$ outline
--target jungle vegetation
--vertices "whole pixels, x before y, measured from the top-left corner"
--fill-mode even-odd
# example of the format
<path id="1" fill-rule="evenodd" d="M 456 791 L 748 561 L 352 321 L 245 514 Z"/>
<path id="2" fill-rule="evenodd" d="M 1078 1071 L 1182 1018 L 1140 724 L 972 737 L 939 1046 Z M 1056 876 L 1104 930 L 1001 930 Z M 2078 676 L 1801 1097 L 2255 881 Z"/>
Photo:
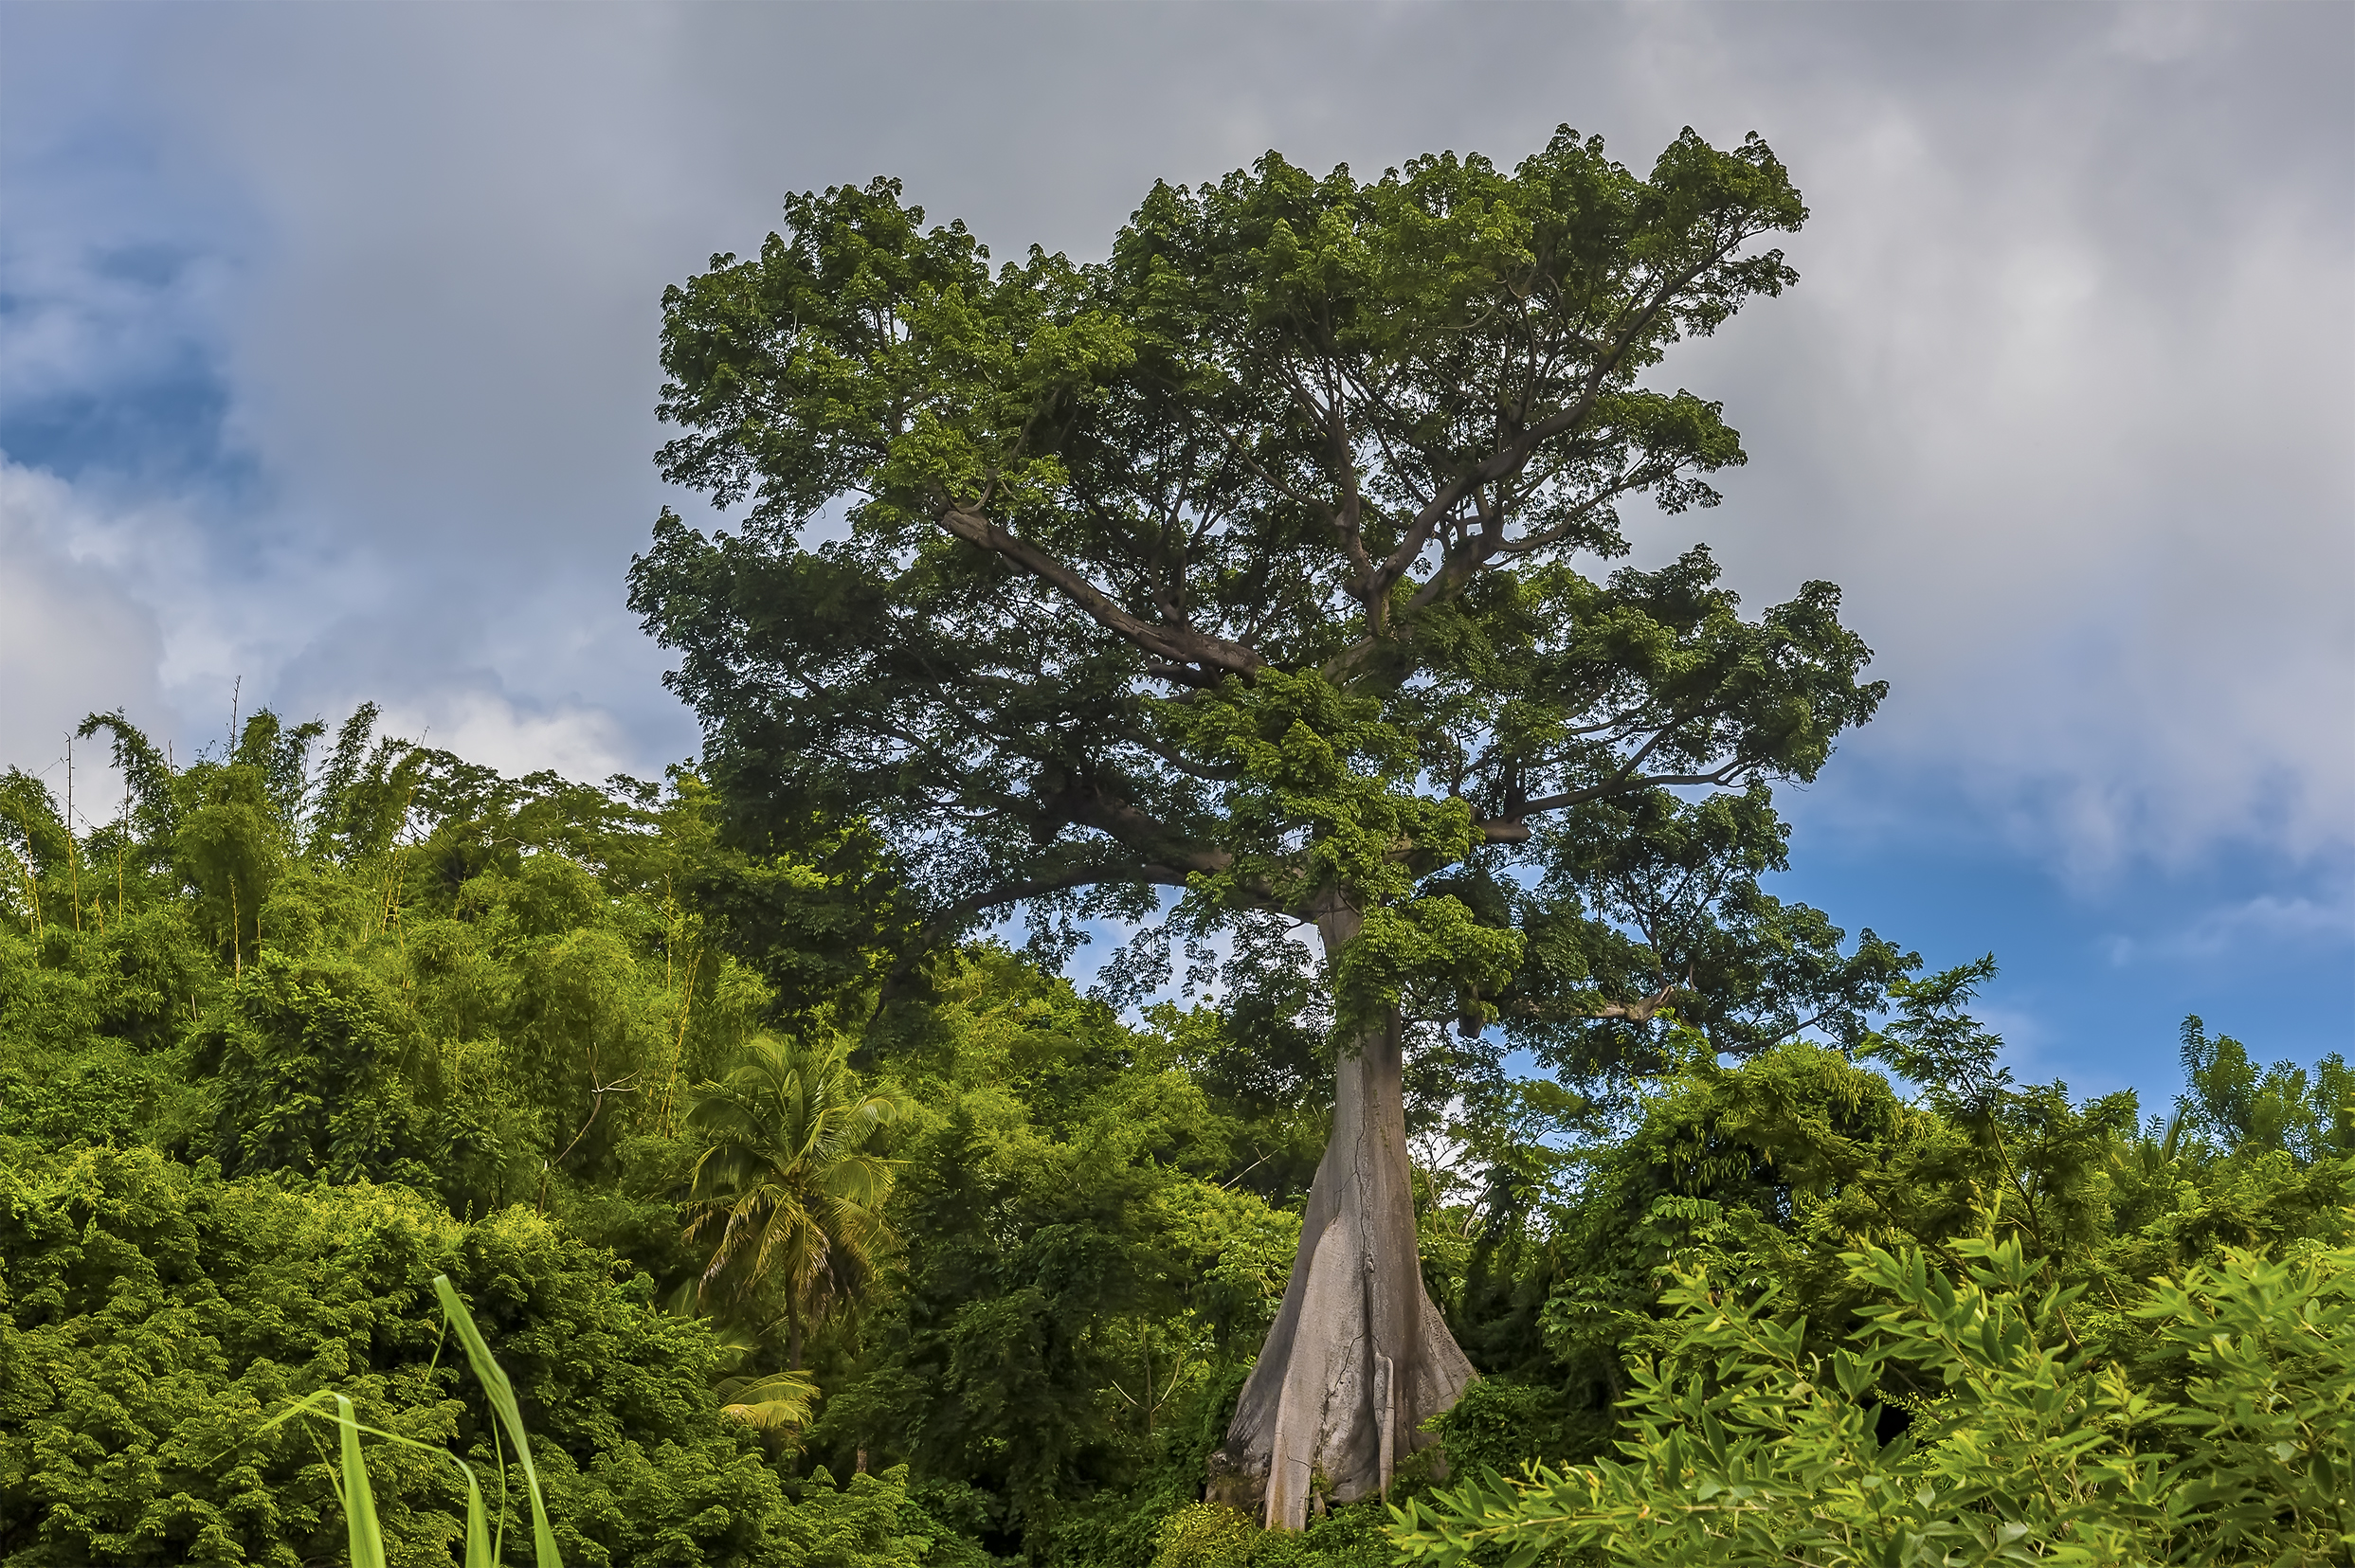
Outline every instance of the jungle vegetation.
<path id="1" fill-rule="evenodd" d="M 987 940 L 935 950 L 880 1004 L 917 927 L 883 846 L 863 830 L 804 825 L 797 847 L 732 847 L 716 796 L 694 774 L 589 788 L 547 775 L 514 780 L 372 732 L 367 709 L 333 735 L 256 714 L 233 747 L 175 768 L 120 714 L 94 717 L 131 787 L 111 819 L 70 831 L 40 780 L 7 774 L 0 1016 L 0 1561 L 20 1564 L 336 1561 L 343 1530 L 327 1446 L 274 1414 L 332 1386 L 371 1424 L 496 1468 L 492 1415 L 438 1345 L 432 1278 L 451 1279 L 514 1378 L 568 1563 L 1377 1563 L 1394 1560 L 1384 1505 L 1318 1499 L 1305 1534 L 1275 1534 L 1199 1495 L 1288 1280 L 1329 1119 L 1334 1068 L 1311 955 L 1242 944 L 1205 967 L 1206 995 L 1124 1011 Z M 1633 1440 L 1654 1458 L 1680 1427 L 1666 1370 L 1754 1361 L 1771 1422 L 1829 1421 L 1812 1473 L 1857 1464 L 1951 1405 L 1937 1367 L 1852 1343 L 1941 1277 L 2005 1304 L 2005 1352 L 2090 1401 L 2070 1417 L 2162 1461 L 2184 1434 L 2099 1404 L 2126 1397 L 2196 1406 L 2200 1349 L 2152 1306 L 2258 1312 L 2241 1342 L 2281 1385 L 2280 1474 L 2344 1475 L 2347 1336 L 2294 1337 L 2345 1312 L 2355 1089 L 2340 1061 L 2265 1067 L 2194 1018 L 2180 1041 L 2193 1092 L 2168 1114 L 2013 1082 L 1965 1009 L 1984 964 L 1893 982 L 1889 1012 L 1850 1044 L 1784 1038 L 1736 1050 L 1669 1016 L 1646 1021 L 1658 1066 L 1574 1089 L 1435 1034 L 1405 1078 L 1421 1283 L 1481 1376 L 1434 1426 L 1456 1478 L 1595 1462 Z M 388 1444 L 371 1461 L 395 1562 L 451 1561 L 465 1503 L 451 1469 Z M 1786 1386 L 1808 1356 L 1848 1356 L 1838 1399 L 1809 1407 Z M 1496 1532 L 1532 1509 L 1519 1493 L 1474 1492 L 1455 1524 Z M 1451 1495 L 1423 1462 L 1390 1491 L 1430 1512 Z M 1695 1289 L 1741 1307 L 1733 1319 L 1696 1321 Z M 1966 1523 L 1988 1509 L 1967 1494 L 1929 1509 Z"/>
<path id="2" fill-rule="evenodd" d="M 444 1278 L 511 1377 L 557 1548 L 568 1563 L 1179 1568 L 1429 1562 L 2352 1561 L 2355 1079 L 2339 1060 L 2266 1066 L 2195 1018 L 2179 1041 L 2191 1091 L 2172 1108 L 2015 1081 L 1969 1008 L 1994 960 L 1946 967 L 1766 891 L 1786 855 L 1774 785 L 1811 778 L 1885 697 L 1829 584 L 1747 614 L 1698 545 L 1652 571 L 1621 566 L 1639 501 L 1673 527 L 1743 455 L 1717 404 L 1653 386 L 1673 347 L 1795 280 L 1767 240 L 1806 214 L 1769 150 L 1680 138 L 1640 177 L 1568 131 L 1514 170 L 1441 155 L 1366 182 L 1267 160 L 1207 188 L 1156 188 L 1096 265 L 1038 253 L 999 266 L 961 225 L 931 227 L 890 181 L 798 197 L 754 258 L 725 256 L 665 297 L 665 473 L 745 512 L 731 532 L 662 517 L 629 591 L 705 726 L 704 756 L 658 781 L 512 777 L 379 730 L 372 707 L 330 726 L 260 712 L 182 764 L 120 711 L 88 719 L 124 790 L 100 807 L 18 769 L 0 779 L 0 1566 L 344 1561 L 336 1458 L 317 1424 L 277 1418 L 334 1390 L 383 1433 L 368 1462 L 390 1561 L 456 1561 L 468 1517 L 457 1455 L 498 1473 L 500 1421 L 442 1339 Z M 1084 993 L 1068 976 L 1092 922 L 1124 933 Z"/>

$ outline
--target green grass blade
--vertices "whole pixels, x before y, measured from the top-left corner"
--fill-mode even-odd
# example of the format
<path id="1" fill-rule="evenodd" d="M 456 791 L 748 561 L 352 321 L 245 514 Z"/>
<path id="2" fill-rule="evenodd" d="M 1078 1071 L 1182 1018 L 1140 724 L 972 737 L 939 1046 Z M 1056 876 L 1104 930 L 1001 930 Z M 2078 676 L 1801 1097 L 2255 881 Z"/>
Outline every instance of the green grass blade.
<path id="1" fill-rule="evenodd" d="M 491 1547 L 482 1495 L 476 1477 L 471 1468 L 459 1461 L 465 1471 L 468 1496 L 465 1524 L 465 1541 L 464 1568 L 496 1568 Z"/>
<path id="2" fill-rule="evenodd" d="M 466 1461 L 444 1448 L 362 1423 L 349 1415 L 349 1401 L 342 1396 L 321 1390 L 265 1425 L 274 1425 L 289 1416 L 307 1413 L 335 1422 L 345 1434 L 347 1474 L 355 1451 L 354 1433 L 363 1434 L 444 1459 L 460 1469 L 467 1487 L 464 1568 L 496 1568 L 497 1559 L 491 1541 L 484 1501 L 476 1472 Z M 345 1413 L 334 1416 L 314 1407 L 329 1397 L 343 1402 Z M 372 1493 L 366 1484 L 364 1471 L 359 1495 L 367 1498 L 372 1528 L 374 1524 Z M 348 1510 L 353 1490 L 348 1484 L 342 1488 Z"/>
<path id="3" fill-rule="evenodd" d="M 369 1478 L 360 1450 L 360 1431 L 350 1398 L 337 1393 L 335 1397 L 335 1419 L 341 1433 L 341 1465 L 350 1552 L 353 1568 L 386 1568 L 385 1553 Z"/>
<path id="4" fill-rule="evenodd" d="M 496 1515 L 498 1522 L 492 1547 L 494 1559 L 501 1564 L 505 1561 L 504 1534 L 509 1499 L 508 1472 L 503 1447 L 503 1439 L 498 1423 L 494 1422 L 491 1429 L 495 1458 L 498 1465 L 499 1506 Z"/>
<path id="5" fill-rule="evenodd" d="M 481 1490 L 472 1467 L 455 1454 L 446 1454 L 464 1473 L 467 1489 L 463 1568 L 497 1568 L 498 1559 L 491 1541 Z M 437 1365 L 447 1336 L 446 1315 L 442 1332 L 438 1333 L 428 1373 Z M 501 1467 L 501 1500 L 502 1515 L 505 1502 L 503 1461 Z"/>
<path id="6" fill-rule="evenodd" d="M 298 1416 L 309 1414 L 332 1420 L 334 1416 L 317 1408 L 322 1403 L 335 1397 L 331 1390 L 319 1390 L 296 1401 L 286 1409 L 256 1426 L 248 1435 L 256 1436 Z"/>
<path id="7" fill-rule="evenodd" d="M 555 1545 L 519 1410 L 511 1382 L 491 1353 L 473 1319 L 446 1275 L 437 1275 L 433 1283 L 450 1324 L 457 1331 L 476 1376 L 517 1451 L 517 1459 L 523 1470 L 533 1517 L 534 1552 L 537 1568 L 562 1568 L 562 1559 Z"/>

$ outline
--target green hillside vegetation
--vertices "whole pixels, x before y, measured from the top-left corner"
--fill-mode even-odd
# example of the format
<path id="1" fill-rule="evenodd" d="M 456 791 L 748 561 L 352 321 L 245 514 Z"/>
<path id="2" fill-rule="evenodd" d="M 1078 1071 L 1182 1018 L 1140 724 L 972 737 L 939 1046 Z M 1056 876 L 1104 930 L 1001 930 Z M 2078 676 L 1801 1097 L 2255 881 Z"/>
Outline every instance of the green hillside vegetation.
<path id="1" fill-rule="evenodd" d="M 877 1005 L 899 922 L 887 859 L 855 830 L 809 828 L 796 852 L 725 848 L 698 781 L 585 787 L 542 775 L 516 781 L 371 733 L 366 710 L 332 744 L 257 714 L 233 751 L 173 770 L 119 717 L 100 720 L 132 785 L 114 819 L 70 836 L 44 785 L 10 773 L 7 920 L 0 931 L 0 1560 L 9 1564 L 334 1561 L 343 1532 L 328 1446 L 302 1426 L 259 1427 L 302 1394 L 343 1389 L 368 1422 L 495 1464 L 488 1413 L 439 1340 L 430 1278 L 448 1273 L 516 1380 L 567 1562 L 1212 1564 L 1391 1561 L 1387 1513 L 1361 1504 L 1285 1537 L 1198 1502 L 1204 1465 L 1290 1271 L 1324 1087 L 1307 1015 L 1269 1015 L 1266 985 L 1123 1019 L 1016 953 L 985 945 L 938 955 L 911 999 Z M 1897 1013 L 1868 1045 L 1911 1084 L 1832 1046 L 1783 1042 L 1736 1062 L 1687 1032 L 1611 1116 L 1540 1079 L 1420 1104 L 1419 1222 L 1426 1284 L 1484 1376 L 1437 1426 L 1457 1476 L 1546 1462 L 1555 1479 L 1633 1439 L 1653 1458 L 1689 1415 L 1649 1372 L 1738 1350 L 1694 1327 L 1695 1291 L 1725 1291 L 1785 1361 L 1843 1347 L 1922 1289 L 1857 1253 L 1878 1247 L 1966 1282 L 2005 1246 L 1997 1291 L 2046 1305 L 2017 1322 L 2066 1377 L 2197 1406 L 2200 1351 L 2152 1305 L 2178 1280 L 2221 1311 L 2264 1284 L 2245 1259 L 2283 1258 L 2345 1322 L 2355 1107 L 2344 1067 L 2258 1069 L 2237 1042 L 2185 1027 L 2195 1094 L 2168 1121 L 2145 1123 L 2129 1094 L 2089 1101 L 2011 1082 L 1962 1009 L 1978 970 L 1902 985 Z M 750 1066 L 884 1113 L 801 1146 L 803 1163 L 867 1160 L 859 1258 L 756 1271 L 687 1226 L 713 1191 L 714 1109 Z M 463 1510 L 457 1471 L 379 1444 L 371 1462 L 395 1562 L 451 1561 Z M 2319 1563 L 2345 1528 L 2346 1337 L 2324 1410 L 2273 1439 L 2325 1478 L 2296 1527 Z M 1952 1403 L 1937 1365 L 1882 1353 L 1842 1375 L 1866 1450 Z M 1519 1493 L 1454 1492 L 1428 1473 L 1401 1481 L 1427 1522 L 1552 1518 Z M 780 1409 L 740 1391 L 800 1361 L 814 1396 Z M 2103 1416 L 2153 1454 L 2182 1450 L 2184 1429 Z M 2241 1343 L 2296 1371 L 2273 1321 Z"/>

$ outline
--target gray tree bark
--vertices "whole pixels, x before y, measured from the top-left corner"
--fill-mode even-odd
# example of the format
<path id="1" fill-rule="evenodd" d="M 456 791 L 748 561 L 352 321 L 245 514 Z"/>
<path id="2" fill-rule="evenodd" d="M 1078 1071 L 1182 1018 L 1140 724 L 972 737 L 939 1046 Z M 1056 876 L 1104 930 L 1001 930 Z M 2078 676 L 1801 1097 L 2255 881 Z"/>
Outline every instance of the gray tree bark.
<path id="1" fill-rule="evenodd" d="M 1423 1421 L 1452 1406 L 1475 1374 L 1422 1287 L 1403 1108 L 1403 1032 L 1396 1012 L 1338 1057 L 1333 1127 L 1308 1199 L 1300 1247 L 1279 1311 L 1241 1397 L 1225 1443 L 1210 1459 L 1209 1498 L 1259 1516 L 1268 1528 L 1300 1530 L 1314 1491 L 1343 1504 L 1387 1492 L 1397 1463 L 1435 1439 L 1419 1430 Z M 1356 910 L 1339 906 L 1318 913 L 1317 926 L 1329 957 L 1355 936 L 1361 922 Z"/>

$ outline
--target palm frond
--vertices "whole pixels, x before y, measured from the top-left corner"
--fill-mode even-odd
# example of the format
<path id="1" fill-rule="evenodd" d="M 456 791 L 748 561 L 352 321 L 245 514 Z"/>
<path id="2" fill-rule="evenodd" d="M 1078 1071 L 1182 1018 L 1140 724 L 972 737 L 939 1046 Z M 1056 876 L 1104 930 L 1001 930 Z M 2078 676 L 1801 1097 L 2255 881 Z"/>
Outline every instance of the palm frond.
<path id="1" fill-rule="evenodd" d="M 756 1378 L 729 1378 L 716 1386 L 724 1416 L 759 1430 L 797 1434 L 810 1423 L 819 1395 L 815 1382 L 805 1373 L 789 1370 Z"/>

